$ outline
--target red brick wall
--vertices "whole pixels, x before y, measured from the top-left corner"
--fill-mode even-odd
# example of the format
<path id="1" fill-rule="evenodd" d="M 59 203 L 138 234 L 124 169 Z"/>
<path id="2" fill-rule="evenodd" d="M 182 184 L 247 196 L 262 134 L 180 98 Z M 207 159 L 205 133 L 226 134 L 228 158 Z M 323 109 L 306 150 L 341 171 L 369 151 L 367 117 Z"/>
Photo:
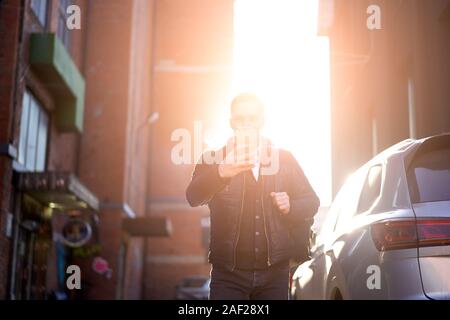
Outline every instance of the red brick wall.
<path id="1" fill-rule="evenodd" d="M 146 198 L 148 128 L 144 122 L 149 113 L 152 41 L 152 1 L 143 0 L 127 1 L 98 0 L 94 1 L 79 0 L 75 2 L 82 7 L 82 31 L 72 31 L 72 41 L 70 53 L 86 80 L 86 92 L 84 130 L 82 137 L 74 133 L 60 133 L 52 121 L 50 128 L 47 164 L 48 170 L 71 171 L 79 175 L 83 183 L 98 196 L 101 202 L 117 205 L 128 204 L 137 215 L 144 215 Z M 24 41 L 19 54 L 16 48 L 19 29 L 19 1 L 10 0 L 1 2 L 0 9 L 0 97 L 0 143 L 10 141 L 17 145 L 19 136 L 22 97 L 25 87 L 29 89 L 51 114 L 58 107 L 51 95 L 37 76 L 28 66 L 29 36 L 32 32 L 56 31 L 57 23 L 58 1 L 50 1 L 50 20 L 45 29 L 41 27 L 29 8 L 30 0 L 25 1 L 23 37 Z M 113 277 L 109 279 L 93 273 L 88 262 L 83 269 L 87 280 L 91 282 L 90 298 L 113 299 L 116 293 L 118 252 L 120 243 L 123 239 L 121 232 L 121 223 L 126 214 L 121 210 L 101 210 L 100 215 L 100 238 L 102 246 L 101 255 L 108 260 L 113 270 Z M 143 239 L 129 239 L 125 278 L 124 298 L 140 298 L 142 285 Z M 4 226 L 5 211 L 10 211 L 11 161 L 1 157 L 0 162 L 1 226 Z M 9 245 L 1 233 L 0 238 L 0 298 L 5 295 Z M 17 100 L 13 109 L 13 95 L 15 67 L 14 58 L 20 54 L 18 70 L 21 81 L 17 86 Z M 14 118 L 11 110 L 15 110 Z"/>
<path id="2" fill-rule="evenodd" d="M 69 171 L 77 174 L 79 154 L 79 142 L 80 136 L 76 133 L 62 133 L 58 131 L 54 122 L 52 122 L 49 144 L 48 170 L 53 171 Z M 84 62 L 85 40 L 87 13 L 87 0 L 74 0 L 73 4 L 78 5 L 81 10 L 81 30 L 74 29 L 70 31 L 71 43 L 69 53 L 80 72 L 84 75 Z M 49 9 L 51 19 L 49 25 L 48 31 L 52 32 L 56 32 L 57 28 L 57 18 L 59 1 L 50 1 L 51 8 Z"/>
<path id="3" fill-rule="evenodd" d="M 17 144 L 19 135 L 22 97 L 26 87 L 33 93 L 43 106 L 49 113 L 51 120 L 53 112 L 57 106 L 52 96 L 45 86 L 29 66 L 29 42 L 31 34 L 37 32 L 56 32 L 57 26 L 57 13 L 59 1 L 50 1 L 47 26 L 43 27 L 40 25 L 30 8 L 30 1 L 26 1 L 24 12 L 23 44 L 20 50 L 20 60 L 19 69 L 20 81 L 17 88 L 18 98 L 15 118 L 16 124 L 14 127 L 14 138 Z M 54 121 L 51 121 L 49 132 L 47 165 L 47 169 L 51 171 L 70 171 L 76 173 L 78 157 L 78 134 L 74 133 L 63 133 L 58 130 Z M 69 53 L 82 74 L 83 73 L 84 39 L 84 31 L 82 23 L 82 30 L 71 30 L 71 36 L 72 42 Z M 81 16 L 83 22 L 86 15 L 86 0 L 79 0 L 74 2 L 81 7 Z"/>
<path id="4" fill-rule="evenodd" d="M 18 0 L 1 1 L 0 8 L 0 71 L 0 122 L 0 143 L 11 143 L 17 148 L 18 146 L 23 95 L 26 87 L 32 92 L 49 113 L 51 120 L 53 111 L 57 107 L 51 95 L 36 74 L 29 68 L 29 40 L 32 32 L 56 32 L 56 9 L 57 1 L 49 1 L 52 7 L 48 16 L 49 22 L 45 28 L 41 26 L 32 12 L 28 0 L 24 2 L 23 15 L 23 21 L 20 16 L 22 2 Z M 1 228 L 0 241 L 0 298 L 6 298 L 6 284 L 8 279 L 11 242 L 4 237 L 5 218 L 7 212 L 13 211 L 11 200 L 14 194 L 12 186 L 12 161 L 2 157 L 0 161 L 0 224 Z M 47 165 L 47 170 L 76 171 L 78 136 L 73 133 L 62 133 L 57 130 L 53 120 L 50 124 L 49 133 Z M 78 67 L 82 68 L 83 46 L 83 30 L 72 32 L 73 45 L 70 53 Z M 82 17 L 85 10 L 86 0 L 75 1 L 82 8 Z M 19 37 L 22 37 L 22 45 L 19 47 Z M 22 35 L 19 25 L 23 22 Z M 16 80 L 16 71 L 18 75 Z"/>
<path id="5" fill-rule="evenodd" d="M 150 105 L 150 77 L 152 2 L 144 0 L 125 1 L 98 0 L 90 2 L 87 25 L 86 82 L 87 86 L 84 124 L 85 128 L 81 145 L 80 177 L 102 202 L 117 207 L 126 204 L 139 216 L 144 215 L 145 207 L 148 130 L 146 123 Z M 102 209 L 100 226 L 102 247 L 101 255 L 107 259 L 113 270 L 113 279 L 98 281 L 95 298 L 114 298 L 117 281 L 119 246 L 122 239 L 121 222 L 126 216 L 125 212 L 119 209 L 114 211 Z M 125 299 L 141 298 L 143 239 L 130 239 L 126 264 L 124 294 Z"/>
<path id="6" fill-rule="evenodd" d="M 126 149 L 127 111 L 129 104 L 129 75 L 131 19 L 131 1 L 108 1 L 100 0 L 91 2 L 88 18 L 87 38 L 86 73 L 86 98 L 84 124 L 81 153 L 81 178 L 102 201 L 123 202 L 123 191 Z"/>
<path id="7" fill-rule="evenodd" d="M 13 118 L 13 113 L 14 93 L 17 58 L 20 12 L 19 2 L 14 0 L 7 0 L 0 3 L 0 108 L 0 144 L 12 143 L 11 131 Z M 6 238 L 5 233 L 6 214 L 11 211 L 11 181 L 12 175 L 11 160 L 3 156 L 0 156 L 0 299 L 5 299 L 7 295 L 8 272 L 10 252 L 10 239 Z"/>
<path id="8" fill-rule="evenodd" d="M 175 129 L 184 128 L 189 130 L 193 139 L 194 120 L 201 120 L 205 126 L 211 125 L 216 119 L 221 107 L 227 108 L 227 103 L 231 79 L 230 69 L 232 60 L 233 26 L 233 0 L 189 0 L 157 0 L 153 98 L 153 106 L 160 114 L 160 119 L 152 128 L 151 134 L 149 208 L 150 214 L 166 216 L 173 222 L 173 234 L 171 238 L 151 238 L 148 242 L 148 255 L 146 263 L 146 299 L 173 299 L 176 282 L 185 276 L 209 273 L 210 267 L 205 259 L 207 253 L 201 242 L 201 218 L 209 214 L 204 208 L 190 209 L 185 200 L 185 191 L 193 169 L 193 165 L 174 165 L 171 160 L 171 151 L 176 142 L 171 142 L 171 134 Z M 226 123 L 228 119 L 220 119 Z"/>

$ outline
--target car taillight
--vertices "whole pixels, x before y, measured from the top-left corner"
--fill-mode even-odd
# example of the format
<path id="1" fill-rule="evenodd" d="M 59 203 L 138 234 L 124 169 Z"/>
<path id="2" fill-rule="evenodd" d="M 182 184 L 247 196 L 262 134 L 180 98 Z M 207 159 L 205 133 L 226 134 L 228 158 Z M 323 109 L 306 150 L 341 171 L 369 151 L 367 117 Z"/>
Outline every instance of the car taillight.
<path id="1" fill-rule="evenodd" d="M 373 224 L 371 227 L 371 232 L 374 243 L 378 250 L 383 251 L 389 250 L 431 246 L 450 245 L 450 219 L 425 219 L 423 220 L 409 220 L 385 221 Z"/>
<path id="2" fill-rule="evenodd" d="M 420 220 L 417 222 L 417 226 L 419 242 L 419 246 L 423 247 L 426 246 L 437 246 L 450 245 L 450 219 L 442 219 L 440 220 Z"/>
<path id="3" fill-rule="evenodd" d="M 411 248 L 417 246 L 417 234 L 416 230 L 415 221 L 384 221 L 382 222 L 373 224 L 371 227 L 371 232 L 374 243 L 378 250 L 381 251 L 397 249 Z"/>

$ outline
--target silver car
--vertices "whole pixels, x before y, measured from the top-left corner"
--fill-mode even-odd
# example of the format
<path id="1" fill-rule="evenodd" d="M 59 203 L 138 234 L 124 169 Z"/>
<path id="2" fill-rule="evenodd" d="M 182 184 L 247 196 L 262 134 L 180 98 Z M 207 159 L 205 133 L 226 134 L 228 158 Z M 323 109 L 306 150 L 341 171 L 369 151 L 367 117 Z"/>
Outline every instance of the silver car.
<path id="1" fill-rule="evenodd" d="M 208 299 L 209 293 L 210 276 L 205 276 L 200 275 L 196 276 L 190 276 L 182 279 L 180 283 L 176 287 L 176 299 L 185 300 L 204 300 Z"/>
<path id="2" fill-rule="evenodd" d="M 324 222 L 317 233 L 312 233 L 310 241 L 310 259 L 299 266 L 292 277 L 291 296 L 295 299 L 450 299 L 450 133 L 417 140 L 409 139 L 393 146 L 375 157 L 350 176 L 337 195 L 325 217 Z"/>

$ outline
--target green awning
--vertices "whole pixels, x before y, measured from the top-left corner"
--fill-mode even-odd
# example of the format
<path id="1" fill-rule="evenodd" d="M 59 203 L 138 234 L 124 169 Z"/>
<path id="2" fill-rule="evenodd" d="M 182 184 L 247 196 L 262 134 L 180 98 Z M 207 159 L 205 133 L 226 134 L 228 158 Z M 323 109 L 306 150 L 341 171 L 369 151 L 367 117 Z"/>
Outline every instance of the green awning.
<path id="1" fill-rule="evenodd" d="M 59 130 L 64 131 L 73 131 L 82 132 L 83 126 L 84 99 L 85 91 L 85 82 L 83 77 L 69 54 L 62 43 L 54 33 L 35 33 L 31 35 L 30 46 L 30 61 L 31 67 L 40 79 L 46 86 L 55 98 L 56 104 L 56 108 L 55 112 L 56 118 L 56 123 Z"/>

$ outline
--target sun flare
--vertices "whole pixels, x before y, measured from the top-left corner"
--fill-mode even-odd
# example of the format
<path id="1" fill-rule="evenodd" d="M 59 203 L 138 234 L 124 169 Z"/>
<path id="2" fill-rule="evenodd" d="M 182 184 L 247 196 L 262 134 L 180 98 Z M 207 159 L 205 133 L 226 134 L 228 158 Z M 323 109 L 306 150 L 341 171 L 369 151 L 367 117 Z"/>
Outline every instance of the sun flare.
<path id="1" fill-rule="evenodd" d="M 318 2 L 313 0 L 236 0 L 234 16 L 234 37 L 233 94 L 244 91 L 252 91 L 259 95 L 266 104 L 266 126 L 263 133 L 279 146 L 291 150 L 304 169 L 320 198 L 323 206 L 331 203 L 331 153 L 330 120 L 330 74 L 328 38 L 316 36 L 318 9 Z"/>

